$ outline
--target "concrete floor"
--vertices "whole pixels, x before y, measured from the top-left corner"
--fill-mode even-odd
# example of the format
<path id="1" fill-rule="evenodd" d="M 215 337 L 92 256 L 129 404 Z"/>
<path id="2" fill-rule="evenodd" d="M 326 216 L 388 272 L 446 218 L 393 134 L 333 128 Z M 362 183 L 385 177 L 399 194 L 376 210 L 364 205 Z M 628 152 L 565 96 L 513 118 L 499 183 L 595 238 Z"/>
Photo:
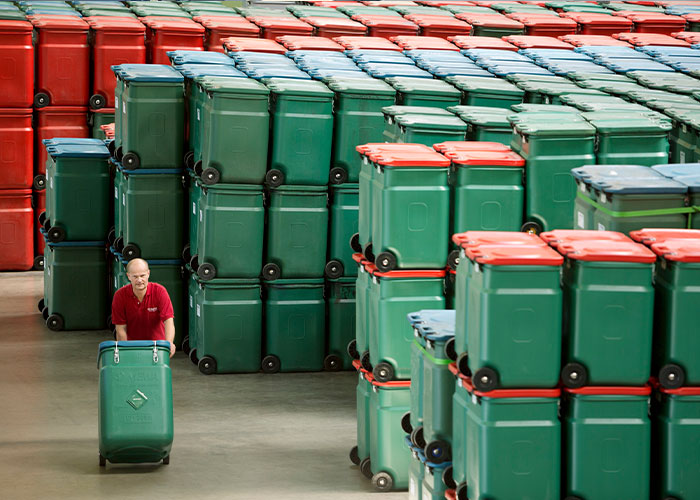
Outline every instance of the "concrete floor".
<path id="1" fill-rule="evenodd" d="M 203 376 L 179 351 L 172 361 L 174 394 L 175 434 L 171 465 L 107 465 L 105 469 L 98 467 L 97 416 L 97 344 L 112 337 L 107 331 L 53 332 L 46 328 L 36 305 L 43 292 L 41 272 L 23 273 L 0 273 L 0 489 L 2 499 L 84 498 L 180 498 L 326 500 L 363 499 L 374 492 L 370 484 L 350 462 L 347 453 L 355 443 L 355 374 L 349 373 Z M 407 493 L 376 494 L 378 498 L 392 500 L 407 497 Z M 80 276 L 76 276 L 76 286 L 80 286 Z"/>

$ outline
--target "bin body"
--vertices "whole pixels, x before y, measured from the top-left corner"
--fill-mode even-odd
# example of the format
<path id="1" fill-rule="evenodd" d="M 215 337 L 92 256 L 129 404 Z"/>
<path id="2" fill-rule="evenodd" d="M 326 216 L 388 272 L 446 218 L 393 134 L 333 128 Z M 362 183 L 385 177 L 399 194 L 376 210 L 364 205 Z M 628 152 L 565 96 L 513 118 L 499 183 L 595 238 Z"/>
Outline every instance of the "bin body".
<path id="1" fill-rule="evenodd" d="M 371 430 L 370 423 L 370 408 L 371 410 L 370 400 L 372 389 L 372 385 L 363 374 L 367 372 L 359 371 L 358 372 L 358 382 L 356 390 L 357 418 L 357 437 L 358 455 L 361 461 L 369 457 L 370 449 Z"/>
<path id="2" fill-rule="evenodd" d="M 340 357 L 342 361 L 342 370 L 351 370 L 353 359 L 347 354 L 347 345 L 355 338 L 356 330 L 356 298 L 355 277 L 326 281 L 329 290 L 327 294 L 328 320 L 328 343 L 327 352 Z"/>
<path id="3" fill-rule="evenodd" d="M 15 189 L 28 189 L 32 187 L 33 179 L 33 166 L 34 156 L 33 149 L 34 131 L 32 127 L 32 109 L 0 109 L 0 141 L 3 145 L 4 154 L 0 158 L 0 189 L 4 190 Z M 0 95 L 7 95 L 7 92 L 0 91 Z"/>
<path id="4" fill-rule="evenodd" d="M 34 174 L 45 174 L 47 155 L 43 140 L 55 138 L 89 138 L 90 132 L 87 123 L 87 107 L 50 106 L 36 109 L 36 123 L 34 131 Z"/>
<path id="5" fill-rule="evenodd" d="M 452 402 L 453 406 L 452 411 L 452 455 L 453 477 L 455 484 L 458 486 L 466 481 L 467 466 L 466 462 L 468 445 L 467 436 L 468 414 L 467 415 L 468 402 L 471 396 L 463 384 L 461 377 L 456 376 L 455 385 L 455 391 L 453 395 Z M 452 371 L 456 371 L 456 366 Z"/>
<path id="6" fill-rule="evenodd" d="M 328 261 L 336 260 L 343 265 L 344 276 L 353 277 L 357 275 L 357 267 L 352 257 L 353 251 L 349 244 L 351 237 L 358 232 L 359 193 L 358 184 L 346 184 L 338 186 L 331 186 L 330 193 L 330 217 L 328 241 Z"/>
<path id="7" fill-rule="evenodd" d="M 32 193 L 30 189 L 0 191 L 0 240 L 0 269 L 4 271 L 16 270 L 21 271 L 31 270 L 33 264 L 34 247 L 33 243 L 35 218 L 33 217 L 32 202 Z"/>
<path id="8" fill-rule="evenodd" d="M 360 357 L 364 352 L 369 350 L 369 314 L 370 300 L 369 296 L 372 284 L 372 278 L 371 273 L 374 266 L 370 263 L 368 268 L 366 261 L 358 266 L 358 275 L 356 281 L 356 348 Z"/>
<path id="9" fill-rule="evenodd" d="M 32 41 L 32 25 L 24 20 L 9 20 L 4 20 L 0 35 L 0 45 L 3 55 L 7 59 L 0 70 L 0 108 L 32 108 L 34 93 L 35 51 Z"/>

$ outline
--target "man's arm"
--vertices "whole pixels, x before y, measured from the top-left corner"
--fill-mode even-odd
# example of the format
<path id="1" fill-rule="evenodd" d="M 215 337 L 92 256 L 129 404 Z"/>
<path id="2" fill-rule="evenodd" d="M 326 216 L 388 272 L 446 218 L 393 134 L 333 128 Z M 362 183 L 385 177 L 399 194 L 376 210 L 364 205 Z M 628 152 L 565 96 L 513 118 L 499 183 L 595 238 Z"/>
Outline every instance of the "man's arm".
<path id="1" fill-rule="evenodd" d="M 116 340 L 119 341 L 126 341 L 127 339 L 127 327 L 124 323 L 124 325 L 115 325 L 116 331 Z"/>
<path id="2" fill-rule="evenodd" d="M 174 354 L 176 349 L 174 342 L 175 334 L 174 318 L 170 317 L 163 322 L 164 326 L 164 331 L 166 340 L 170 342 L 170 354 L 171 358 Z"/>

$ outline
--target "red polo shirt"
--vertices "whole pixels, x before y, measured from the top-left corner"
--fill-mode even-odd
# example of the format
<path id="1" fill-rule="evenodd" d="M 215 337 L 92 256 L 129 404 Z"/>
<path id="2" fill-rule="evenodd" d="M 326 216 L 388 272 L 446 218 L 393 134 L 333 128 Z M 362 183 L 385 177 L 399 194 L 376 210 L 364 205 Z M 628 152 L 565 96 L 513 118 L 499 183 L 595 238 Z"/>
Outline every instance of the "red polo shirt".
<path id="1" fill-rule="evenodd" d="M 163 322 L 168 319 L 174 317 L 172 304 L 166 289 L 158 283 L 148 283 L 146 294 L 140 303 L 134 294 L 132 285 L 128 284 L 122 287 L 115 293 L 112 304 L 112 322 L 116 325 L 127 325 L 127 340 L 166 340 Z"/>

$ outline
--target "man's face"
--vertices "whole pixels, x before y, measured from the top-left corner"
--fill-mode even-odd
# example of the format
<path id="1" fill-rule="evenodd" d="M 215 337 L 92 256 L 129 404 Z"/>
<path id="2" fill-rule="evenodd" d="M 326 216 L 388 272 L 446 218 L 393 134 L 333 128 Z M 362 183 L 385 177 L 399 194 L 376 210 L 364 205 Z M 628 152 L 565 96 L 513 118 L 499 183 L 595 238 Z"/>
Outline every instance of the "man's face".
<path id="1" fill-rule="evenodd" d="M 135 265 L 127 275 L 128 278 L 135 290 L 144 291 L 147 287 L 150 274 L 150 270 L 144 266 Z"/>

